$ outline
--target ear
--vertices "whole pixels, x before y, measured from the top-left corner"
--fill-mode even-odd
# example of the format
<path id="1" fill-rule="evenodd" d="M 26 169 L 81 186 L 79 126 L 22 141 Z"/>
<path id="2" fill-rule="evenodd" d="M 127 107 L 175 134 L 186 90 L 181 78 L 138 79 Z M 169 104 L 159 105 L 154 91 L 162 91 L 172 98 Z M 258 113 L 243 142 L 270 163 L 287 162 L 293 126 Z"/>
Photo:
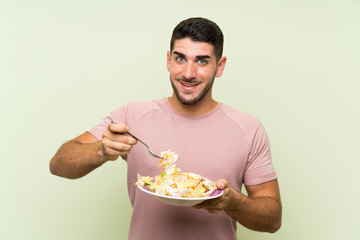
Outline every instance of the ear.
<path id="1" fill-rule="evenodd" d="M 167 53 L 167 70 L 170 71 L 170 64 L 171 58 L 171 54 L 168 50 Z"/>
<path id="2" fill-rule="evenodd" d="M 218 62 L 217 64 L 216 75 L 214 76 L 219 77 L 223 74 L 223 73 L 227 59 L 224 55 Z"/>

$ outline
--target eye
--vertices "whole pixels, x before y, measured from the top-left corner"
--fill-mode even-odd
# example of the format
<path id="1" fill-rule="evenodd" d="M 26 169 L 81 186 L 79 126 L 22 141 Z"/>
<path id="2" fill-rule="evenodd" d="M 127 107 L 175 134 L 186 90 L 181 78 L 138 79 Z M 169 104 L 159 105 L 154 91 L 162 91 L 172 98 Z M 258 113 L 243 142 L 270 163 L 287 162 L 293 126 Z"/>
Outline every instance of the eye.
<path id="1" fill-rule="evenodd" d="M 177 60 L 175 61 L 182 62 L 186 60 L 182 57 L 176 57 L 175 59 Z"/>
<path id="2" fill-rule="evenodd" d="M 203 59 L 199 59 L 198 62 L 198 63 L 203 65 L 208 63 L 207 62 L 207 61 Z"/>

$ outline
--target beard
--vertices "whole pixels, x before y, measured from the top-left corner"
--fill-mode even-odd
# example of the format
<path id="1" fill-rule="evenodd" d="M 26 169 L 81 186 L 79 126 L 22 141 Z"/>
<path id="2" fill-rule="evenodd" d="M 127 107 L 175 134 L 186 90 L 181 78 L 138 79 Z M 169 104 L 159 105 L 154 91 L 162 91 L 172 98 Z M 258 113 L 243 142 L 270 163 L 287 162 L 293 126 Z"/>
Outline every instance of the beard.
<path id="1" fill-rule="evenodd" d="M 204 88 L 199 94 L 199 95 L 191 99 L 187 99 L 183 98 L 174 84 L 170 76 L 170 81 L 174 92 L 179 102 L 185 105 L 192 105 L 197 103 L 203 99 L 209 92 L 213 85 L 215 77 L 215 73 L 211 81 L 207 83 L 207 84 Z M 195 81 L 183 78 L 184 79 L 174 79 L 174 81 L 181 81 L 187 83 L 194 83 Z"/>

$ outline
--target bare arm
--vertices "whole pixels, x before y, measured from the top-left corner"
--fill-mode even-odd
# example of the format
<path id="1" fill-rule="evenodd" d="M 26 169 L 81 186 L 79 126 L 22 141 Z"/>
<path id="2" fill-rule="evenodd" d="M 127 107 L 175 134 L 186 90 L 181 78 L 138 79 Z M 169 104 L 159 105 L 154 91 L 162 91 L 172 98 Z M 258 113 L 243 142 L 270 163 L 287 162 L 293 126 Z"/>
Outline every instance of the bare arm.
<path id="1" fill-rule="evenodd" d="M 136 140 L 125 134 L 127 130 L 127 126 L 123 124 L 110 124 L 103 135 L 103 139 L 99 141 L 91 134 L 87 132 L 74 139 L 67 142 L 62 145 L 50 162 L 50 171 L 52 174 L 67 178 L 73 179 L 82 177 L 109 160 L 115 160 L 120 156 L 124 156 L 128 154 L 132 148 L 133 145 L 136 144 Z"/>
<path id="2" fill-rule="evenodd" d="M 253 186 L 247 186 L 246 188 L 249 196 L 247 196 L 229 187 L 227 181 L 221 180 L 217 182 L 219 189 L 224 189 L 224 194 L 220 199 L 209 200 L 195 206 L 195 208 L 203 208 L 213 213 L 224 211 L 230 216 L 247 228 L 257 231 L 274 233 L 280 228 L 281 224 L 282 209 L 278 184 L 278 180 L 275 180 L 265 183 Z"/>

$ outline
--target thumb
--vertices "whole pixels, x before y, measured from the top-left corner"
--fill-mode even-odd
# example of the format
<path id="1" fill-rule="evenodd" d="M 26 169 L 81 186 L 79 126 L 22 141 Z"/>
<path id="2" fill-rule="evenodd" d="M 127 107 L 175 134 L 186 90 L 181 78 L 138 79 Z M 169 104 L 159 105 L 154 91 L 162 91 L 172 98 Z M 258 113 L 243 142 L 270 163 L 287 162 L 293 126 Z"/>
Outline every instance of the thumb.
<path id="1" fill-rule="evenodd" d="M 224 180 L 226 179 L 222 179 L 218 181 L 217 182 L 216 184 L 218 189 L 222 190 L 229 187 L 228 181 Z"/>
<path id="2" fill-rule="evenodd" d="M 128 129 L 127 125 L 119 122 L 120 123 L 118 123 L 114 121 L 112 121 L 111 124 L 108 125 L 108 128 L 111 132 L 116 133 L 124 133 L 128 131 Z"/>

